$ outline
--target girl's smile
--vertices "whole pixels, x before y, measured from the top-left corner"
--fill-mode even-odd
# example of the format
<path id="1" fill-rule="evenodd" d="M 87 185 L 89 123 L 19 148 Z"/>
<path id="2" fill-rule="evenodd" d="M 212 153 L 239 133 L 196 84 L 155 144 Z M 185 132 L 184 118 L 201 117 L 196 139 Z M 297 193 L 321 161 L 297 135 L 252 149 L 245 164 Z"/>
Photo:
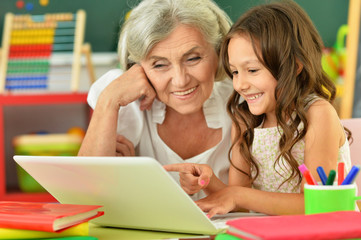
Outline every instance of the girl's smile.
<path id="1" fill-rule="evenodd" d="M 255 101 L 259 100 L 259 98 L 263 96 L 263 93 L 258 93 L 254 94 L 245 94 L 244 97 L 248 103 L 257 102 Z"/>

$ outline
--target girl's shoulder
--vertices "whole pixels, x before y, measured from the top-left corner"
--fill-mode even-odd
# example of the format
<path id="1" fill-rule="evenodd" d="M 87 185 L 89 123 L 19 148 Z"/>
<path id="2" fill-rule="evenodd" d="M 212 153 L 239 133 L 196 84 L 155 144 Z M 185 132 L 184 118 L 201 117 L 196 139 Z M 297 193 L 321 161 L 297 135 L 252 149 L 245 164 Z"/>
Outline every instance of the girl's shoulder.
<path id="1" fill-rule="evenodd" d="M 330 143 L 333 139 L 338 142 L 339 147 L 343 146 L 346 138 L 345 131 L 337 112 L 333 105 L 325 99 L 318 98 L 318 100 L 313 102 L 310 106 L 307 112 L 306 116 L 308 123 L 308 129 L 306 135 L 309 135 L 308 139 L 317 139 L 317 141 L 326 142 Z"/>
<path id="2" fill-rule="evenodd" d="M 318 97 L 318 98 L 311 102 L 307 108 L 307 117 L 312 119 L 313 118 L 319 118 L 326 119 L 330 117 L 335 118 L 335 116 L 338 120 L 338 115 L 336 110 L 332 104 L 326 100 Z"/>
<path id="3" fill-rule="evenodd" d="M 320 133 L 326 131 L 333 131 L 337 132 L 341 137 L 343 134 L 343 130 L 342 125 L 337 112 L 333 105 L 325 99 L 319 98 L 318 100 L 313 102 L 308 108 L 306 116 L 308 121 L 309 129 L 313 129 L 315 134 Z"/>

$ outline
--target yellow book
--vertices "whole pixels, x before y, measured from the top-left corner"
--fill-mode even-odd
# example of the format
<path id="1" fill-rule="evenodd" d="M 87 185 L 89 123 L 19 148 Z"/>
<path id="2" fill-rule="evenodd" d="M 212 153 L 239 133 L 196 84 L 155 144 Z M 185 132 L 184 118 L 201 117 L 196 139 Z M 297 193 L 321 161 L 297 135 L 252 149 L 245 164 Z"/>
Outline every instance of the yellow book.
<path id="1" fill-rule="evenodd" d="M 50 238 L 64 237 L 71 236 L 88 236 L 89 232 L 89 226 L 88 222 L 83 222 L 85 223 L 82 223 L 66 229 L 60 232 L 48 232 L 42 231 L 26 230 L 20 229 L 4 228 L 0 228 L 0 239 L 29 239 Z"/>

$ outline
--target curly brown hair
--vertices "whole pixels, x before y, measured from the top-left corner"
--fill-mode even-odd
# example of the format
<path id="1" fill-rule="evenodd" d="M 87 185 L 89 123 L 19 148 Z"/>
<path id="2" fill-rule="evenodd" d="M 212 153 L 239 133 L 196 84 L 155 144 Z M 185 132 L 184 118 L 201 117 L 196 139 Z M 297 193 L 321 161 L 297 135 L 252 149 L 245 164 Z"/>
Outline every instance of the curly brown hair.
<path id="1" fill-rule="evenodd" d="M 248 11 L 238 19 L 224 39 L 221 49 L 221 57 L 227 74 L 232 78 L 232 72 L 229 67 L 228 56 L 228 47 L 230 39 L 243 33 L 250 38 L 255 52 L 259 60 L 269 71 L 278 82 L 275 91 L 277 124 L 283 130 L 279 144 L 280 153 L 273 166 L 278 164 L 282 157 L 289 165 L 291 172 L 289 176 L 281 185 L 294 178 L 298 178 L 298 186 L 301 182 L 302 176 L 298 168 L 298 164 L 291 152 L 294 145 L 305 137 L 308 127 L 306 115 L 308 100 L 311 94 L 321 97 L 332 104 L 335 98 L 336 92 L 335 86 L 322 69 L 321 62 L 323 43 L 321 38 L 310 18 L 302 8 L 292 1 L 282 1 L 256 6 Z M 231 117 L 236 129 L 235 139 L 232 144 L 232 149 L 235 144 L 239 144 L 240 153 L 247 162 L 251 170 L 255 170 L 256 174 L 252 176 L 246 173 L 245 169 L 239 169 L 232 162 L 230 149 L 229 158 L 233 167 L 248 175 L 252 182 L 256 179 L 259 173 L 259 168 L 251 153 L 251 148 L 254 136 L 253 129 L 260 125 L 264 119 L 265 114 L 256 116 L 250 112 L 246 101 L 240 103 L 241 97 L 239 93 L 234 91 L 228 102 L 228 112 Z M 298 73 L 298 63 L 302 63 L 303 69 Z M 241 129 L 239 121 L 244 123 L 246 129 Z M 300 122 L 304 125 L 303 129 L 298 128 Z M 291 123 L 288 119 L 292 119 Z"/>

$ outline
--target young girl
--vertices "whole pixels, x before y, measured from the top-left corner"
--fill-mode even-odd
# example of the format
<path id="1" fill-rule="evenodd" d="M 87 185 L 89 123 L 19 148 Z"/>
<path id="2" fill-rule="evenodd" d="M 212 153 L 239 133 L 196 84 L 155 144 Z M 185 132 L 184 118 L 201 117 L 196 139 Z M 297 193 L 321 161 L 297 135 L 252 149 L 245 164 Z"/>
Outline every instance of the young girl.
<path id="1" fill-rule="evenodd" d="M 297 167 L 304 163 L 314 176 L 316 181 L 320 181 L 316 171 L 317 166 L 322 166 L 326 172 L 337 168 L 337 162 L 345 162 L 346 170 L 350 170 L 349 144 L 344 129 L 332 104 L 335 97 L 335 87 L 325 74 L 321 67 L 322 41 L 319 35 L 307 14 L 296 3 L 289 1 L 258 6 L 245 13 L 233 26 L 224 40 L 221 53 L 226 71 L 233 79 L 234 92 L 228 103 L 228 109 L 233 121 L 232 135 L 231 166 L 229 173 L 229 183 L 227 187 L 214 177 L 209 167 L 202 165 L 193 165 L 193 172 L 180 165 L 174 166 L 166 166 L 167 170 L 175 170 L 181 172 L 183 189 L 196 189 L 194 182 L 189 181 L 191 175 L 197 179 L 199 188 L 203 188 L 212 194 L 196 203 L 205 211 L 209 212 L 209 217 L 231 211 L 243 209 L 274 215 L 287 214 L 304 214 L 303 187 L 305 180 Z"/>

